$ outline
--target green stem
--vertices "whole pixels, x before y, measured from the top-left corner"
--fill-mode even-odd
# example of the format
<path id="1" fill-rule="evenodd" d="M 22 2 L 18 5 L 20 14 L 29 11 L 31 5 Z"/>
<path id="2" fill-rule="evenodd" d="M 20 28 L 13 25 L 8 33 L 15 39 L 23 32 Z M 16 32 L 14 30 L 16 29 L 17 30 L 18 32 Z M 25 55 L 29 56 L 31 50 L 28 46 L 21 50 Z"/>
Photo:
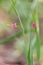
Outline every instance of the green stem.
<path id="1" fill-rule="evenodd" d="M 23 32 L 21 31 L 19 32 L 17 32 L 17 33 L 10 36 L 2 40 L 0 40 L 0 44 L 5 44 L 9 42 L 14 39 L 23 35 Z M 25 30 L 25 34 L 29 33 L 31 31 L 29 30 L 30 31 Z"/>
<path id="2" fill-rule="evenodd" d="M 12 0 L 13 8 L 17 15 L 21 26 L 21 28 L 24 34 L 24 29 L 20 16 L 18 11 L 14 5 L 14 1 Z"/>
<path id="3" fill-rule="evenodd" d="M 36 47 L 37 59 L 39 65 L 40 62 L 40 40 L 39 29 L 39 25 L 36 27 L 36 34 L 37 36 Z M 40 24 L 37 22 L 39 22 L 38 19 L 38 11 L 36 9 L 36 24 Z"/>

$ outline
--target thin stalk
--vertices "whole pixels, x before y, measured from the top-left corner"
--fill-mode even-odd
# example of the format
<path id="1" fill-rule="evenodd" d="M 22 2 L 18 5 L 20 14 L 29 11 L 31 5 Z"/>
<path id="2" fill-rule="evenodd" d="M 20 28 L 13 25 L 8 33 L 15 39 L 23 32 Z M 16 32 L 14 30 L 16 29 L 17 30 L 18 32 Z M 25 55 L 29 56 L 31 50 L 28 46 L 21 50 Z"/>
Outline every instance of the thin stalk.
<path id="1" fill-rule="evenodd" d="M 30 49 L 30 65 L 33 65 L 33 50 L 31 46 L 32 42 L 31 44 L 32 37 L 31 33 L 32 35 L 32 32 L 30 32 L 30 45 L 29 43 Z M 30 24 L 31 26 L 31 23 Z M 31 27 L 30 28 L 31 30 Z"/>
<path id="2" fill-rule="evenodd" d="M 38 9 L 36 9 L 36 25 L 37 23 L 36 31 L 37 39 L 36 43 L 36 47 L 37 59 L 39 65 L 40 62 L 40 40 L 39 29 L 39 25 L 38 21 L 39 23 L 38 18 Z"/>
<path id="3" fill-rule="evenodd" d="M 22 31 L 25 44 L 25 48 L 26 46 L 26 39 L 27 41 L 26 37 L 25 32 L 21 19 L 18 11 L 14 5 L 14 4 L 13 0 L 12 0 L 13 6 L 13 8 L 17 15 L 19 20 Z M 27 58 L 27 53 L 25 54 L 26 60 Z M 27 52 L 26 50 L 25 49 L 24 53 Z"/>
<path id="4" fill-rule="evenodd" d="M 0 44 L 5 44 L 13 40 L 18 37 L 22 36 L 23 35 L 22 31 L 18 32 L 17 33 L 10 36 L 4 39 L 0 40 Z M 25 29 L 25 34 L 29 33 L 31 31 L 26 31 Z"/>
<path id="5" fill-rule="evenodd" d="M 1 40 L 0 39 L 0 44 L 6 44 L 14 39 L 23 35 L 22 31 L 18 32 L 15 34 L 11 34 L 13 35 L 9 36 L 8 37 Z M 32 30 L 26 31 L 28 30 L 25 30 L 25 34 L 27 34 Z M 33 33 L 33 30 L 32 31 Z"/>
<path id="6" fill-rule="evenodd" d="M 14 6 L 14 1 L 12 0 L 12 2 L 13 6 L 12 4 L 14 10 L 16 13 L 18 17 L 21 27 L 21 28 L 24 34 L 24 29 L 20 16 L 18 11 L 15 6 Z"/>

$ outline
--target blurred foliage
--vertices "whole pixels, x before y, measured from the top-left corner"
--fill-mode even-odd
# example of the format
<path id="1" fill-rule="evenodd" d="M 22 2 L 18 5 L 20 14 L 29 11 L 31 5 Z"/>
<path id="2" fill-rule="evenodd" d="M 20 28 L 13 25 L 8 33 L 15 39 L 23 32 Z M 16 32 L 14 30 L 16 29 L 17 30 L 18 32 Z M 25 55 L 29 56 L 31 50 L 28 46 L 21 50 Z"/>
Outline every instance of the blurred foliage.
<path id="1" fill-rule="evenodd" d="M 40 42 L 39 31 L 39 25 L 38 21 L 39 23 L 38 18 L 38 0 L 32 0 L 34 1 L 31 0 L 33 2 L 30 2 L 30 0 L 6 0 L 0 0 L 0 5 L 2 9 L 4 9 L 7 13 L 8 14 L 11 16 L 12 16 L 11 13 L 13 14 L 16 13 L 14 14 L 18 17 L 20 26 L 21 26 L 21 32 L 16 33 L 18 34 L 13 34 L 5 39 L 1 40 L 0 39 L 0 44 L 4 43 L 4 44 L 10 41 L 11 40 L 12 40 L 22 35 L 23 35 L 24 40 L 23 38 L 24 42 L 23 44 L 21 40 L 18 42 L 21 44 L 23 45 L 21 45 L 24 50 L 25 55 L 28 63 L 28 65 L 33 65 L 33 56 L 34 48 L 36 48 L 36 56 L 39 64 L 40 59 L 39 61 L 40 57 L 40 44 L 39 40 Z M 37 25 L 35 28 L 32 28 L 32 23 L 38 24 Z M 34 33 L 34 36 L 32 36 L 32 33 Z M 24 44 L 25 46 L 26 47 L 23 46 Z M 14 13 L 12 13 L 12 12 L 13 12 Z M 28 48 L 27 49 L 27 47 L 28 47 Z"/>

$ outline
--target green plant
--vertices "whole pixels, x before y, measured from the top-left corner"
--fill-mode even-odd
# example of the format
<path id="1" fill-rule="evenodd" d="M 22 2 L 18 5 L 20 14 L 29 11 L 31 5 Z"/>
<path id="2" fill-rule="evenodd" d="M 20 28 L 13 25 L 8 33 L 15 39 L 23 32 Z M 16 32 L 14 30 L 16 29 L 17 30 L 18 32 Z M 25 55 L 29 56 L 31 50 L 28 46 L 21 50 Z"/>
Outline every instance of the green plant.
<path id="1" fill-rule="evenodd" d="M 28 65 L 33 65 L 33 56 L 34 48 L 36 48 L 36 55 L 38 63 L 39 65 L 40 59 L 40 41 L 39 32 L 39 28 L 38 15 L 38 1 L 36 0 L 32 0 L 34 1 L 30 2 L 27 0 L 8 0 L 7 2 L 4 0 L 5 1 L 5 5 L 4 5 L 5 7 L 6 3 L 9 3 L 9 5 L 7 9 L 7 13 L 11 14 L 9 13 L 11 13 L 13 9 L 14 12 L 12 13 L 16 12 L 15 13 L 19 20 L 19 23 L 21 27 L 21 31 L 16 34 L 13 34 L 5 39 L 1 40 L 0 39 L 0 44 L 5 44 L 5 43 L 10 41 L 11 40 L 15 39 L 15 38 L 20 36 L 23 35 L 24 40 L 23 40 L 25 44 L 22 43 L 22 46 L 27 60 Z M 32 24 L 35 23 L 36 25 L 36 26 L 32 28 Z M 34 36 L 32 36 L 32 33 L 34 33 Z M 2 1 L 1 4 L 2 6 Z M 22 19 L 23 17 L 23 21 Z M 3 0 L 0 0 L 1 1 Z M 3 3 L 4 3 L 4 2 L 3 1 Z M 27 43 L 28 43 L 28 44 L 27 45 Z M 23 47 L 23 45 L 24 45 L 24 46 Z M 27 49 L 27 47 L 28 47 L 28 48 Z"/>

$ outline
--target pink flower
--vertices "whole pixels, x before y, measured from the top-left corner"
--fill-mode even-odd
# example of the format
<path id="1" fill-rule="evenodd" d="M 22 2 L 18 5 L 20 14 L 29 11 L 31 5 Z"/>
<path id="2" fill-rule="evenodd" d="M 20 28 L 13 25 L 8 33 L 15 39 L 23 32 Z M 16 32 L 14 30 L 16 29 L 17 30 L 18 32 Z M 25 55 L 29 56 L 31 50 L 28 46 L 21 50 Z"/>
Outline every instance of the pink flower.
<path id="1" fill-rule="evenodd" d="M 9 26 L 13 27 L 16 27 L 17 26 L 16 23 L 14 23 Z"/>
<path id="2" fill-rule="evenodd" d="M 32 27 L 36 27 L 36 24 L 34 23 L 33 22 Z"/>
<path id="3" fill-rule="evenodd" d="M 15 22 L 13 25 L 15 28 L 17 26 Z"/>

